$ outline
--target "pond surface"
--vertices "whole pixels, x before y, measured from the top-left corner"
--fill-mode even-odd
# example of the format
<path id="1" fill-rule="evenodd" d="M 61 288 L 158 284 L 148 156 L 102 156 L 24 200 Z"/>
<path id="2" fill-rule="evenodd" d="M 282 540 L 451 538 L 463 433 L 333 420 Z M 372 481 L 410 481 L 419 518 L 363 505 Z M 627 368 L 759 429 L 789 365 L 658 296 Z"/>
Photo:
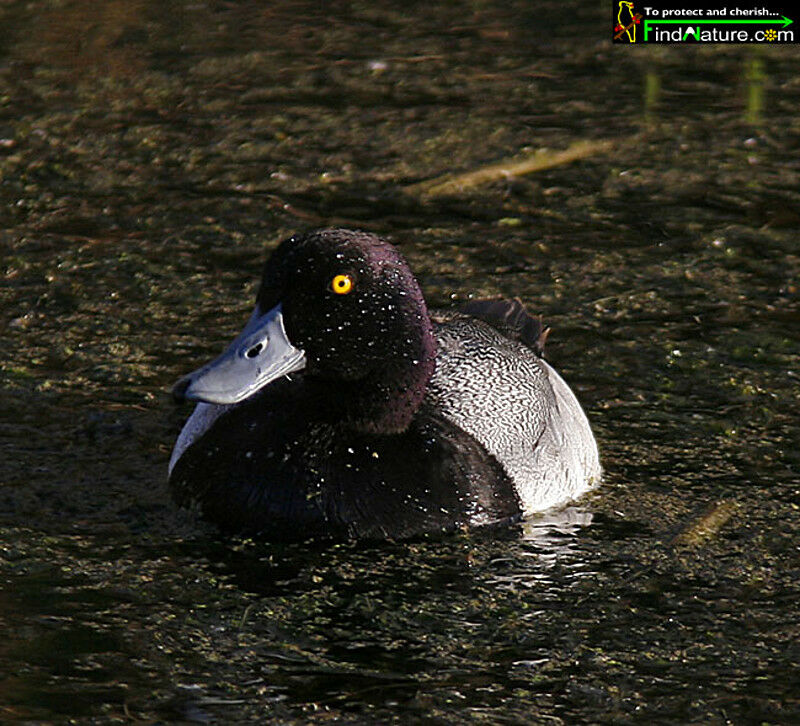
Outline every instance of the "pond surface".
<path id="1" fill-rule="evenodd" d="M 427 3 L 275 3 L 68 1 L 0 4 L 0 220 L 2 252 L 0 391 L 0 721 L 291 723 L 785 723 L 800 720 L 800 447 L 798 442 L 800 217 L 800 53 L 788 46 L 612 47 L 604 3 Z M 405 543 L 282 546 L 224 538 L 171 505 L 165 479 L 169 451 L 190 409 L 173 407 L 167 390 L 178 377 L 216 354 L 247 320 L 265 253 L 293 231 L 331 224 L 369 229 L 400 245 L 433 305 L 447 305 L 475 296 L 518 296 L 553 327 L 547 355 L 575 389 L 596 431 L 606 472 L 603 487 L 571 506 L 510 529 Z M 424 198 L 413 192 L 415 183 L 548 148 L 562 150 L 579 141 L 611 141 L 611 149 L 539 172 Z"/>

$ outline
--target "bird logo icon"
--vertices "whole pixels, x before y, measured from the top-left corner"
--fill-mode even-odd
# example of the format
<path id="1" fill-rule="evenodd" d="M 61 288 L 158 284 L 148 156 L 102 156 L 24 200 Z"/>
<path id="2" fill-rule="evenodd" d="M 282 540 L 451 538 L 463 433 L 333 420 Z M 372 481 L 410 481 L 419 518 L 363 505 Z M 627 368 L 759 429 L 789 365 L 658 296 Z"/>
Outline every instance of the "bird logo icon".
<path id="1" fill-rule="evenodd" d="M 620 0 L 618 3 L 618 10 L 616 18 L 616 24 L 614 28 L 614 40 L 619 42 L 623 35 L 627 37 L 628 42 L 632 43 L 636 43 L 636 27 L 641 21 L 642 15 L 634 12 L 634 4 L 628 0 Z"/>

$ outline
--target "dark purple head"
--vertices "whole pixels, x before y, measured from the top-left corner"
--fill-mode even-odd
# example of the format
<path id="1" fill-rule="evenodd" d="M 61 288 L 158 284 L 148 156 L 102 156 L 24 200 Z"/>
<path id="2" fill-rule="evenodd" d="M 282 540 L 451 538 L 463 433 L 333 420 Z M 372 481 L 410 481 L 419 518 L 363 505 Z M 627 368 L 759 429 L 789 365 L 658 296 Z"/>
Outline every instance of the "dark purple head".
<path id="1" fill-rule="evenodd" d="M 231 403 L 243 400 L 284 374 L 302 370 L 305 381 L 324 409 L 339 413 L 343 422 L 365 431 L 383 434 L 405 430 L 420 405 L 435 364 L 435 342 L 425 302 L 416 280 L 399 252 L 387 242 L 369 233 L 330 228 L 292 237 L 281 243 L 266 262 L 256 308 L 250 323 L 221 358 L 175 385 L 177 396 L 219 403 Z M 222 380 L 216 371 L 220 366 L 226 370 Z"/>

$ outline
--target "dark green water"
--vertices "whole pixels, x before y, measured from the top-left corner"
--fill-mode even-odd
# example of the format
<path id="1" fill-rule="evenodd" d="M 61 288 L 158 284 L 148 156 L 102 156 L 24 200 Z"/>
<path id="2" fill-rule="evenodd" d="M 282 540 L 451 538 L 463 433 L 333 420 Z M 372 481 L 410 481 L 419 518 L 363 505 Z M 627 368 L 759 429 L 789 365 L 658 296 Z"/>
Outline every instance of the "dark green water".
<path id="1" fill-rule="evenodd" d="M 368 3 L 122 2 L 0 3 L 0 331 L 0 722 L 408 723 L 787 723 L 800 721 L 800 443 L 798 439 L 800 218 L 800 53 L 787 46 L 611 47 L 606 3 L 405 3 L 402 10 Z M 281 546 L 225 540 L 171 506 L 165 482 L 169 450 L 189 409 L 175 409 L 166 393 L 173 380 L 217 353 L 248 316 L 265 252 L 292 231 L 324 225 L 358 226 L 389 236 L 407 255 L 430 301 L 438 306 L 473 295 L 519 296 L 553 326 L 547 354 L 577 391 L 595 428 L 607 474 L 603 487 L 571 508 L 512 529 L 410 543 Z M 546 147 L 561 149 L 582 140 L 612 139 L 613 151 L 550 170 L 425 201 L 402 192 L 411 183 Z"/>

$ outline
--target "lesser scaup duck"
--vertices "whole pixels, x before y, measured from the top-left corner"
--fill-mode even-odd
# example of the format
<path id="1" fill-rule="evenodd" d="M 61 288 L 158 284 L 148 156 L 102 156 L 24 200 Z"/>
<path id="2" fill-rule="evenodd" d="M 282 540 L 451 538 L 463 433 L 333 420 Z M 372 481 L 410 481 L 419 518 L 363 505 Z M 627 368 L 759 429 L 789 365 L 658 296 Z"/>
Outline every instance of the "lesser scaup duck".
<path id="1" fill-rule="evenodd" d="M 170 462 L 170 484 L 178 504 L 195 506 L 223 529 L 278 539 L 322 537 L 394 538 L 507 521 L 563 503 L 588 490 L 601 477 L 597 447 L 585 415 L 570 388 L 541 356 L 546 330 L 516 301 L 474 301 L 460 311 L 430 311 L 404 258 L 387 241 L 363 232 L 330 228 L 292 237 L 280 243 L 266 263 L 254 313 L 242 332 L 219 358 L 181 379 L 172 390 L 176 399 L 200 402 L 177 440 Z"/>

